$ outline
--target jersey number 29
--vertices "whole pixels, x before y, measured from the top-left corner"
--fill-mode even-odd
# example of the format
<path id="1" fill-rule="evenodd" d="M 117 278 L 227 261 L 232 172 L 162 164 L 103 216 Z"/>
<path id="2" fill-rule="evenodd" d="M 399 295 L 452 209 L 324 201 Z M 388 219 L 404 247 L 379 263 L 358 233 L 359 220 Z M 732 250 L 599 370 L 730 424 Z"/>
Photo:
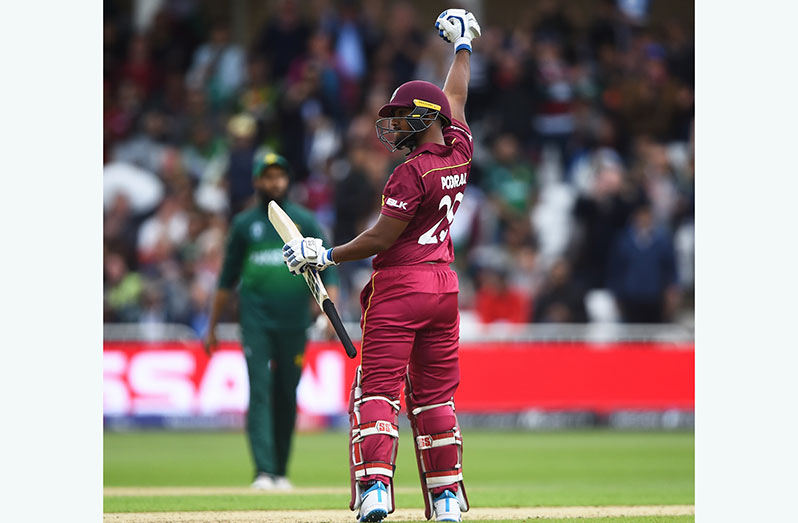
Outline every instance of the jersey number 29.
<path id="1" fill-rule="evenodd" d="M 446 207 L 446 214 L 432 227 L 418 238 L 418 244 L 422 245 L 433 244 L 444 241 L 446 237 L 449 227 L 453 221 L 456 210 L 453 204 L 458 204 L 462 201 L 464 196 L 461 191 L 455 194 L 454 203 L 449 195 L 444 195 L 441 199 L 439 205 L 439 209 Z M 445 218 L 448 222 L 445 228 L 436 236 L 436 231 Z"/>

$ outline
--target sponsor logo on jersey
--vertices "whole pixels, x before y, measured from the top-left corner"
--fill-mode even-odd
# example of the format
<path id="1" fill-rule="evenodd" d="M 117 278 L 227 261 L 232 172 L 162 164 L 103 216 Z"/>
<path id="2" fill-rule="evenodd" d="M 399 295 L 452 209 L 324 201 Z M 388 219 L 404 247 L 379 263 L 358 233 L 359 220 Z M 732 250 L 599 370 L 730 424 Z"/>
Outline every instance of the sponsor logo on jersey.
<path id="1" fill-rule="evenodd" d="M 442 187 L 444 189 L 451 189 L 459 187 L 465 185 L 467 176 L 465 172 L 462 173 L 446 176 L 441 177 Z"/>
<path id="2" fill-rule="evenodd" d="M 398 208 L 398 209 L 407 210 L 407 203 L 398 201 L 396 199 L 392 198 L 388 198 L 385 202 L 386 205 Z"/>
<path id="3" fill-rule="evenodd" d="M 283 264 L 282 249 L 267 249 L 265 250 L 256 251 L 250 254 L 249 261 L 255 265 L 270 265 L 270 266 Z"/>

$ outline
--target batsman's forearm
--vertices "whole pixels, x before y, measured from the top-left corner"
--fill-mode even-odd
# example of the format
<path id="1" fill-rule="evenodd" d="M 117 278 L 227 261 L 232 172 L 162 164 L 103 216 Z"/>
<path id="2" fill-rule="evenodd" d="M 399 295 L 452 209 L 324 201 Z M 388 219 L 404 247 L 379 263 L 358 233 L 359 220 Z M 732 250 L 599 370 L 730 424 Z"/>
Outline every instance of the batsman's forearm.
<path id="1" fill-rule="evenodd" d="M 230 290 L 222 288 L 218 288 L 213 301 L 209 321 L 209 330 L 213 330 L 217 325 L 222 312 L 226 306 L 231 292 Z"/>
<path id="2" fill-rule="evenodd" d="M 464 108 L 467 97 L 470 78 L 470 57 L 471 53 L 464 49 L 462 49 L 456 53 L 446 78 L 443 90 L 451 104 L 458 104 Z M 452 107 L 453 112 L 456 108 Z"/>
<path id="3" fill-rule="evenodd" d="M 370 228 L 365 231 L 349 242 L 345 244 L 333 248 L 332 258 L 335 263 L 339 263 L 364 259 L 372 256 L 388 249 L 392 243 L 387 243 L 383 237 Z"/>

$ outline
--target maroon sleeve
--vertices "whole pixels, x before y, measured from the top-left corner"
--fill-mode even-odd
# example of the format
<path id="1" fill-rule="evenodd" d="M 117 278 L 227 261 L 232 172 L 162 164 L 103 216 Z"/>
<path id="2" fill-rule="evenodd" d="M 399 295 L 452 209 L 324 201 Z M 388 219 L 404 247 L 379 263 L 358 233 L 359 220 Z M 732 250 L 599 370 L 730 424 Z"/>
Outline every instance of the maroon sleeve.
<path id="1" fill-rule="evenodd" d="M 473 155 L 473 139 L 469 127 L 465 124 L 457 120 L 453 119 L 451 125 L 446 127 L 443 131 L 445 143 L 454 147 L 455 150 L 460 152 L 470 159 Z"/>
<path id="2" fill-rule="evenodd" d="M 424 193 L 424 186 L 418 173 L 411 167 L 402 164 L 397 167 L 391 175 L 383 191 L 381 206 L 381 214 L 405 221 L 411 221 L 423 199 Z"/>

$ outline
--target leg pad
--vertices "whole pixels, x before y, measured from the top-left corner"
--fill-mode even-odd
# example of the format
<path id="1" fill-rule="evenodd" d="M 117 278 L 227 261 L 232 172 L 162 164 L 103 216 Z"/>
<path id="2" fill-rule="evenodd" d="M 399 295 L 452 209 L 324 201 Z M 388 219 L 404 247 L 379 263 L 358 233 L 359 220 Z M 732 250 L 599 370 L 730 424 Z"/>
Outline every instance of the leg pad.
<path id="1" fill-rule="evenodd" d="M 365 483 L 374 480 L 384 482 L 387 487 L 389 513 L 394 512 L 393 497 L 393 478 L 398 447 L 398 432 L 397 417 L 400 407 L 399 401 L 385 396 L 376 395 L 364 396 L 360 385 L 362 370 L 358 367 L 350 395 L 349 409 L 351 433 L 349 448 L 350 452 L 350 475 L 351 489 L 350 510 L 359 510 L 363 494 L 366 490 Z"/>

